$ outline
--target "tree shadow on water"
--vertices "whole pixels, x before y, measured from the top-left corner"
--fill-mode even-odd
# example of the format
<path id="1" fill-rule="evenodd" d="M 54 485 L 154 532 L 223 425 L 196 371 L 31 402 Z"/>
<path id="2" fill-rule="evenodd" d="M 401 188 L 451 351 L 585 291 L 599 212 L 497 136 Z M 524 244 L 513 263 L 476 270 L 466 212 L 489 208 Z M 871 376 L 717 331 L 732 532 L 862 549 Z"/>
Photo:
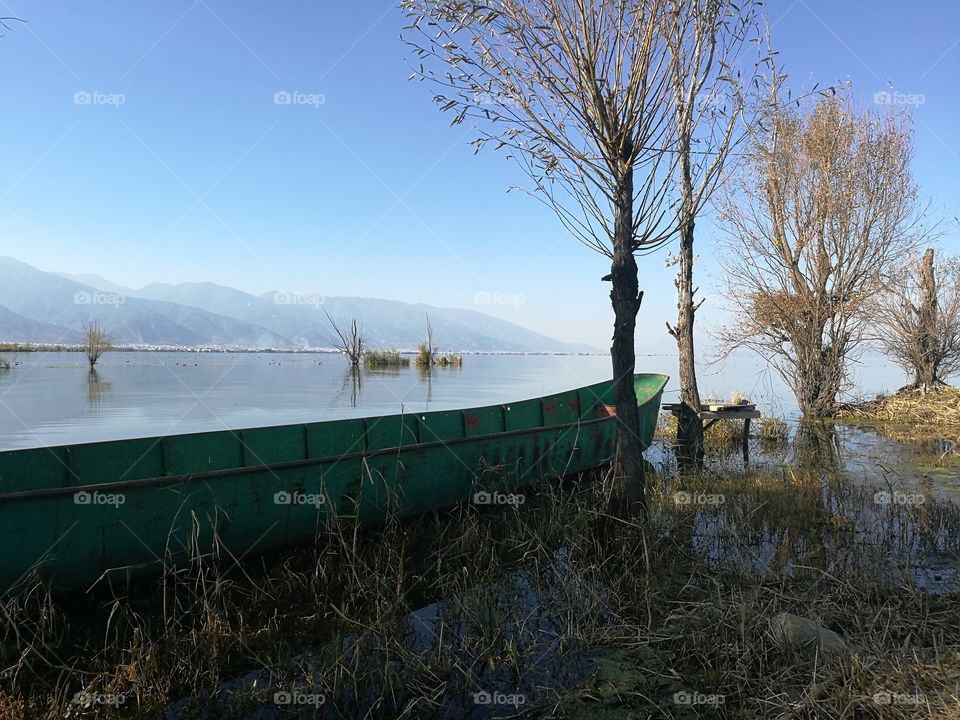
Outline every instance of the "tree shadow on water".
<path id="1" fill-rule="evenodd" d="M 793 444 L 794 462 L 798 468 L 836 471 L 841 467 L 843 463 L 840 438 L 835 424 L 831 421 L 809 420 L 803 420 L 798 425 Z"/>

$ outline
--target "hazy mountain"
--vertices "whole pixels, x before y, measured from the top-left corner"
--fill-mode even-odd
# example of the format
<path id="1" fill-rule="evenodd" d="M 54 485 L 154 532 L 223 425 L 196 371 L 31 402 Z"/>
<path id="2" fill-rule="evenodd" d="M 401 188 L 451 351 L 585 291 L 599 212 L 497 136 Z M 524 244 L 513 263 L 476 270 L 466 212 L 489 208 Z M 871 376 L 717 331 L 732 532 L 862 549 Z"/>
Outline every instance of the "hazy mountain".
<path id="1" fill-rule="evenodd" d="M 121 286 L 95 274 L 72 274 L 61 272 L 54 272 L 55 275 L 104 291 L 125 294 L 131 294 L 131 289 Z"/>
<path id="2" fill-rule="evenodd" d="M 582 346 L 576 348 L 503 320 L 474 311 L 444 308 L 388 300 L 351 297 L 323 297 L 318 294 L 302 294 L 274 291 L 259 296 L 211 283 L 184 283 L 176 285 L 151 284 L 136 292 L 139 296 L 191 305 L 216 313 L 264 326 L 289 339 L 295 347 L 332 346 L 336 340 L 326 313 L 343 329 L 355 318 L 371 347 L 395 347 L 401 349 L 415 349 L 418 342 L 424 338 L 427 315 L 434 330 L 434 341 L 444 350 L 484 350 L 530 352 L 578 352 Z"/>
<path id="3" fill-rule="evenodd" d="M 144 299 L 104 290 L 52 273 L 45 272 L 10 258 L 0 258 L 0 303 L 14 313 L 37 322 L 79 332 L 95 315 L 117 343 L 170 344 L 186 345 L 217 344 L 244 346 L 285 346 L 286 341 L 266 328 L 216 315 L 197 308 Z"/>
<path id="4" fill-rule="evenodd" d="M 335 336 L 319 302 L 322 298 L 284 294 L 280 299 L 305 301 L 316 300 L 314 304 L 283 304 L 276 302 L 273 295 L 263 298 L 235 289 L 210 283 L 183 283 L 175 285 L 155 283 L 133 292 L 139 297 L 196 307 L 215 314 L 265 327 L 285 339 L 285 347 L 332 347 L 335 343 Z"/>
<path id="5" fill-rule="evenodd" d="M 98 276 L 45 272 L 11 258 L 0 258 L 0 303 L 11 316 L 5 322 L 0 315 L 0 340 L 34 329 L 37 343 L 56 334 L 77 333 L 95 315 L 118 343 L 271 347 L 276 349 L 333 347 L 336 340 L 326 313 L 344 328 L 355 318 L 361 326 L 369 346 L 414 349 L 425 334 L 427 314 L 433 327 L 435 343 L 444 351 L 573 352 L 593 350 L 582 345 L 569 345 L 500 319 L 479 312 L 386 300 L 273 292 L 259 296 L 211 283 L 151 284 L 137 291 L 125 288 Z"/>
<path id="6" fill-rule="evenodd" d="M 60 326 L 36 321 L 18 314 L 3 306 L 0 306 L 0 342 L 44 343 L 57 344 L 70 344 L 79 342 L 81 333 Z"/>

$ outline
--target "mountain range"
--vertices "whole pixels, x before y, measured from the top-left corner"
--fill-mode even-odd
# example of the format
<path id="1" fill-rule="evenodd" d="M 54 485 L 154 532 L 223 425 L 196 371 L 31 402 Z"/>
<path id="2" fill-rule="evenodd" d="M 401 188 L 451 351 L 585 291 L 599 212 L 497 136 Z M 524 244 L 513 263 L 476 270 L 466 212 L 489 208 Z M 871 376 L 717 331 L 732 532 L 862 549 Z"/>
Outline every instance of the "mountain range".
<path id="1" fill-rule="evenodd" d="M 10 257 L 0 257 L 0 342 L 72 344 L 80 341 L 85 324 L 96 316 L 117 345 L 218 346 L 227 348 L 328 349 L 337 346 L 336 336 L 327 315 L 342 328 L 355 319 L 361 327 L 368 346 L 412 350 L 424 338 L 427 315 L 433 328 L 435 343 L 445 351 L 535 352 L 598 352 L 594 347 L 564 343 L 504 320 L 470 310 L 446 308 L 388 300 L 353 297 L 323 297 L 319 295 L 273 291 L 260 296 L 212 283 L 151 284 L 139 289 L 126 288 L 95 275 L 73 275 L 43 271 Z"/>

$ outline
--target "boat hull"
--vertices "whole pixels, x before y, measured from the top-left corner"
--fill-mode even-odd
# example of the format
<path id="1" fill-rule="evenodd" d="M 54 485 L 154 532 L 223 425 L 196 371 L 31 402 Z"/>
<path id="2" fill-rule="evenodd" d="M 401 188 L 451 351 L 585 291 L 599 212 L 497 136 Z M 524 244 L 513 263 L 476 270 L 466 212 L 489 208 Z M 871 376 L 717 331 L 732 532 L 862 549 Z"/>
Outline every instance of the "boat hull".
<path id="1" fill-rule="evenodd" d="M 498 502 L 539 478 L 565 476 L 600 466 L 613 458 L 617 423 L 606 408 L 612 403 L 612 384 L 607 382 L 545 397 L 488 407 L 149 438 L 0 452 L 0 539 L 6 551 L 0 559 L 0 596 L 39 579 L 55 589 L 86 588 L 100 580 L 119 582 L 218 551 L 224 560 L 313 541 L 334 515 L 357 517 L 361 525 L 378 524 L 390 513 L 404 518 L 469 501 Z M 636 375 L 643 447 L 652 441 L 665 375 Z"/>

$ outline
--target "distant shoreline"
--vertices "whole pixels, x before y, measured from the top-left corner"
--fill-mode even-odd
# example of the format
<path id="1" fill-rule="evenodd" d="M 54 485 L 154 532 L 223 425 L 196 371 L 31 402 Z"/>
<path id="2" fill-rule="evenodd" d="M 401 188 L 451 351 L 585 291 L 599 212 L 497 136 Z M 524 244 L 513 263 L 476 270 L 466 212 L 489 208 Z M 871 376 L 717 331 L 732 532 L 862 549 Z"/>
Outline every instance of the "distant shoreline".
<path id="1" fill-rule="evenodd" d="M 198 353 L 210 353 L 223 354 L 236 353 L 259 354 L 341 354 L 340 350 L 329 348 L 286 349 L 212 346 L 121 345 L 117 345 L 110 352 Z M 77 345 L 44 344 L 38 343 L 0 343 L 0 353 L 63 352 L 83 352 L 83 346 Z M 457 354 L 468 355 L 540 356 L 609 356 L 609 352 L 509 351 L 486 350 L 462 351 L 457 350 Z M 400 350 L 401 355 L 417 355 L 417 350 Z"/>

